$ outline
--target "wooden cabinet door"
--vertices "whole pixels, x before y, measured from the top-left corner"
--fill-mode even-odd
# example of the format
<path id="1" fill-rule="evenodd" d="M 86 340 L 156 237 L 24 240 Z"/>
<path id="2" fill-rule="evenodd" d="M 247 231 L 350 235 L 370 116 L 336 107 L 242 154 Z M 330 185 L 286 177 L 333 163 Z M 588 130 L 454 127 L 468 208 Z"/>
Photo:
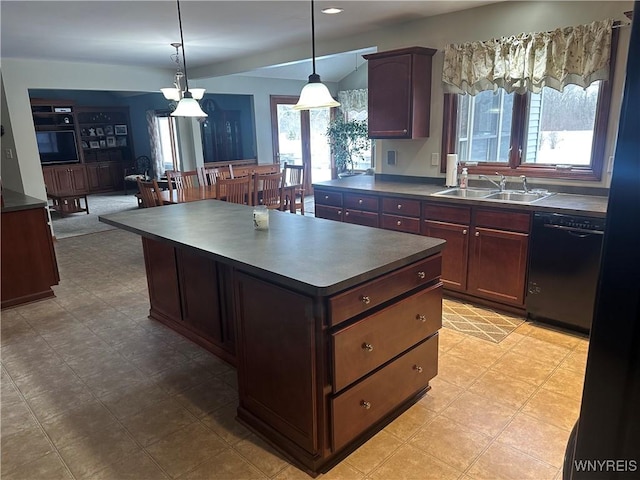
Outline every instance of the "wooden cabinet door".
<path id="1" fill-rule="evenodd" d="M 55 168 L 47 167 L 43 167 L 43 175 L 46 191 L 50 193 L 55 193 L 58 191 L 58 187 Z"/>
<path id="2" fill-rule="evenodd" d="M 72 176 L 69 167 L 58 167 L 55 171 L 55 176 L 57 188 L 57 192 L 70 193 L 74 193 L 75 191 Z"/>
<path id="3" fill-rule="evenodd" d="M 121 161 L 113 161 L 108 164 L 110 175 L 110 184 L 112 189 L 118 190 L 123 188 L 124 178 L 124 169 Z M 119 154 L 121 152 L 116 152 Z"/>
<path id="4" fill-rule="evenodd" d="M 467 275 L 469 248 L 469 227 L 465 225 L 436 221 L 427 220 L 423 222 L 423 229 L 422 233 L 426 236 L 443 239 L 447 242 L 442 253 L 442 269 L 441 280 L 447 289 L 461 291 L 467 290 Z"/>
<path id="5" fill-rule="evenodd" d="M 81 165 L 69 167 L 69 174 L 73 188 L 73 192 L 78 193 L 86 193 L 88 190 L 88 184 L 86 170 L 84 166 Z"/>
<path id="6" fill-rule="evenodd" d="M 472 237 L 471 252 L 469 263 L 468 289 L 469 293 L 512 305 L 523 306 L 524 302 L 526 272 L 529 235 L 525 233 L 511 232 L 480 227 L 476 227 Z"/>
<path id="7" fill-rule="evenodd" d="M 86 165 L 88 184 L 90 191 L 95 191 L 100 190 L 100 181 L 99 168 L 99 164 L 95 163 Z"/>
<path id="8" fill-rule="evenodd" d="M 181 304 L 180 300 L 175 249 L 169 244 L 142 237 L 143 249 L 151 307 L 151 316 L 157 318 L 174 322 L 178 324 L 182 322 Z"/>

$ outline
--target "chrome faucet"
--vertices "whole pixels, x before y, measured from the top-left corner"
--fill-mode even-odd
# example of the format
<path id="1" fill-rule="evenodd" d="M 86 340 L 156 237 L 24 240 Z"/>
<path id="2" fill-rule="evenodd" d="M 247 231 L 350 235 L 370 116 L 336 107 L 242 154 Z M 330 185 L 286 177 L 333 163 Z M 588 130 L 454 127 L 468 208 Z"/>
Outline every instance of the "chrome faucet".
<path id="1" fill-rule="evenodd" d="M 527 183 L 527 179 L 525 175 L 521 175 L 520 178 L 522 179 L 523 189 L 525 193 L 528 193 L 529 191 Z"/>
<path id="2" fill-rule="evenodd" d="M 502 191 L 506 190 L 506 177 L 503 175 L 496 172 L 496 175 L 500 176 L 500 180 L 498 184 L 486 175 L 479 175 L 479 178 L 482 178 L 487 180 Z"/>

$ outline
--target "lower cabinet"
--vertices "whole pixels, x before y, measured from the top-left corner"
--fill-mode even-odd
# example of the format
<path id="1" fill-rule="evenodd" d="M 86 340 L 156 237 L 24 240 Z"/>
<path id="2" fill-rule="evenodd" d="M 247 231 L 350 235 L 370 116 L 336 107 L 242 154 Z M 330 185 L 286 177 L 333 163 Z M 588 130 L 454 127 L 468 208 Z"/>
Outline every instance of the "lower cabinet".
<path id="1" fill-rule="evenodd" d="M 43 175 L 45 184 L 47 191 L 51 193 L 82 194 L 88 193 L 89 186 L 86 169 L 84 165 L 75 164 L 77 165 L 64 165 L 43 167 Z"/>
<path id="2" fill-rule="evenodd" d="M 90 163 L 86 164 L 87 173 L 89 185 L 89 189 L 93 192 L 106 191 L 111 191 L 116 190 L 122 187 L 123 177 L 123 169 L 120 162 L 100 162 L 96 163 Z"/>

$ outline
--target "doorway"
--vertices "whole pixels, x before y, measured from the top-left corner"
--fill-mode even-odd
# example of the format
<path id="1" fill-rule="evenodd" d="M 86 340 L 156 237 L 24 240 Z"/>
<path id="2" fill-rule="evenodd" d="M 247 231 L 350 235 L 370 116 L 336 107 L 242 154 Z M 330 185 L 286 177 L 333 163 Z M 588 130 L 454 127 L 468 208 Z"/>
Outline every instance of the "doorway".
<path id="1" fill-rule="evenodd" d="M 297 111 L 292 108 L 298 102 L 298 97 L 290 96 L 271 96 L 272 136 L 273 140 L 274 162 L 282 164 L 286 162 L 290 164 L 304 165 L 306 174 L 305 181 L 305 192 L 313 193 L 311 183 L 330 180 L 334 177 L 329 143 L 325 134 L 331 117 L 331 113 L 329 108 L 314 109 L 306 111 Z"/>

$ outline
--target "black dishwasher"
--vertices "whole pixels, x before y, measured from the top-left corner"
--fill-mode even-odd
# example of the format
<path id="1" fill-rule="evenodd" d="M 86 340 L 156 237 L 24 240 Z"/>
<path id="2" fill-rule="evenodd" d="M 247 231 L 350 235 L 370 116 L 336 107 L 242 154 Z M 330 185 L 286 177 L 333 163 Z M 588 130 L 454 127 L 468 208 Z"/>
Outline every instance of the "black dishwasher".
<path id="1" fill-rule="evenodd" d="M 606 219 L 540 212 L 535 212 L 530 242 L 529 275 L 526 302 L 527 316 L 532 319 L 555 324 L 583 332 L 589 332 L 592 322 L 600 262 L 602 242 Z"/>

